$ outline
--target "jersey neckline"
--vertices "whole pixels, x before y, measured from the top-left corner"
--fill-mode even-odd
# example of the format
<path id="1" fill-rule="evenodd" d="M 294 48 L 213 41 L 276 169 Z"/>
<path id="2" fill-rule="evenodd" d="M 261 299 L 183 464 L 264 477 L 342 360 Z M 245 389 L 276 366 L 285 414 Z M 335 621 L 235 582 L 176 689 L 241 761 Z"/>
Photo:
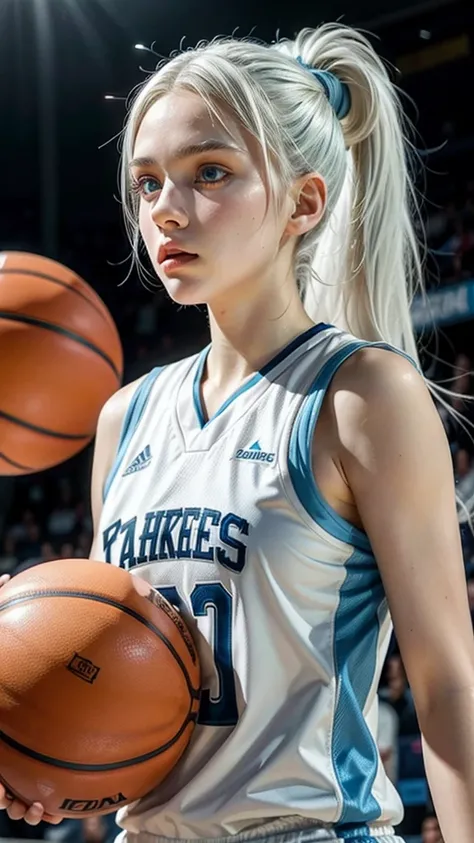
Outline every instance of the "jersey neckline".
<path id="1" fill-rule="evenodd" d="M 258 371 L 252 375 L 226 399 L 216 412 L 206 421 L 201 398 L 201 385 L 204 368 L 211 348 L 211 344 L 204 348 L 199 355 L 193 381 L 192 394 L 195 414 L 198 426 L 202 430 L 209 426 L 218 417 L 241 395 L 258 383 L 291 354 L 310 338 L 332 326 L 321 322 L 311 327 L 291 341 Z"/>

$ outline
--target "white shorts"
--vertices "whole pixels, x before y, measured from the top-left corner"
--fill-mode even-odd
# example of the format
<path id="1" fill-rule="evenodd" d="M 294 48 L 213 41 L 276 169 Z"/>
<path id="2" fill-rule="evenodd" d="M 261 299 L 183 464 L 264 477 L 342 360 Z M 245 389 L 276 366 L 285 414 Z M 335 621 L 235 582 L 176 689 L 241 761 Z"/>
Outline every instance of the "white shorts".
<path id="1" fill-rule="evenodd" d="M 122 831 L 114 843 L 405 843 L 402 838 L 394 834 L 394 829 L 389 826 L 376 828 L 367 826 L 344 831 L 333 830 L 327 827 L 313 827 L 306 825 L 296 829 L 281 828 L 281 824 L 277 821 L 274 825 L 280 828 L 255 829 L 230 836 L 208 839 L 197 839 L 167 838 L 146 833 L 141 833 L 136 835 Z"/>
<path id="2" fill-rule="evenodd" d="M 211 843 L 235 843 L 238 839 L 238 843 L 242 843 L 246 840 L 250 843 L 404 843 L 403 839 L 395 835 L 392 827 L 372 829 L 367 828 L 356 829 L 346 832 L 331 831 L 326 828 L 308 828 L 291 831 L 285 831 L 268 836 L 254 836 L 255 832 L 246 838 L 245 834 L 239 834 L 237 838 L 228 837 L 215 840 Z M 194 843 L 201 843 L 199 840 Z M 342 832 L 343 836 L 339 836 Z"/>

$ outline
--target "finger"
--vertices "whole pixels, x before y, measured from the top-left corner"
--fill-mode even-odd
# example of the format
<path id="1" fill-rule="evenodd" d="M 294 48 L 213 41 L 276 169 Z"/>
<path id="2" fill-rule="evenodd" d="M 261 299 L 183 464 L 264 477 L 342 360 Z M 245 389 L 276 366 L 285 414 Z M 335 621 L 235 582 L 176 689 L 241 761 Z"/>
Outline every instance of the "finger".
<path id="1" fill-rule="evenodd" d="M 45 813 L 44 812 L 43 819 L 43 820 L 51 824 L 57 825 L 58 824 L 64 819 L 64 817 L 56 815 L 52 815 Z"/>
<path id="2" fill-rule="evenodd" d="M 13 797 L 8 794 L 5 790 L 1 784 L 0 786 L 0 810 L 6 809 L 11 805 Z"/>
<path id="3" fill-rule="evenodd" d="M 0 576 L 0 587 L 4 585 L 11 579 L 10 575 L 6 574 Z"/>
<path id="4" fill-rule="evenodd" d="M 9 804 L 7 808 L 7 813 L 11 820 L 17 820 L 22 819 L 25 815 L 27 810 L 27 806 L 19 800 L 13 799 Z"/>
<path id="5" fill-rule="evenodd" d="M 43 820 L 44 811 L 43 806 L 39 803 L 34 803 L 27 808 L 26 812 L 23 817 L 26 823 L 30 825 L 35 826 L 39 824 Z"/>

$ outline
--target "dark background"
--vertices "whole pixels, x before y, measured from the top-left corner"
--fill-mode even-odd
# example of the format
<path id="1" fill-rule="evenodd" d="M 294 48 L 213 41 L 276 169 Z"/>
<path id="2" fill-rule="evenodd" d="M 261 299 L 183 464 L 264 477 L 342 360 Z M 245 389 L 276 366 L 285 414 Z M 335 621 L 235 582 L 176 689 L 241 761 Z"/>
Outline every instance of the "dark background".
<path id="1" fill-rule="evenodd" d="M 124 234 L 117 188 L 118 139 L 126 113 L 125 98 L 153 69 L 158 57 L 134 48 L 135 43 L 152 44 L 160 56 L 218 35 L 251 36 L 271 42 L 279 35 L 292 37 L 301 27 L 337 19 L 371 30 L 377 50 L 398 69 L 395 79 L 406 95 L 406 110 L 414 121 L 426 171 L 416 184 L 425 198 L 424 215 L 428 230 L 427 285 L 442 287 L 474 277 L 474 2 L 408 2 L 404 0 L 337 0 L 260 3 L 181 0 L 0 0 L 0 250 L 22 250 L 50 256 L 71 267 L 98 291 L 110 309 L 119 327 L 126 358 L 125 383 L 157 364 L 201 348 L 208 340 L 205 309 L 177 309 L 159 289 L 146 291 L 133 271 L 127 281 L 130 250 Z M 61 556 L 87 556 L 91 535 L 88 488 L 92 447 L 58 468 L 34 476 L 0 481 L 0 573 Z M 393 661 L 385 679 L 385 698 L 400 717 L 400 775 L 411 784 L 403 793 L 407 808 L 406 834 L 419 834 L 429 803 L 420 757 L 417 725 L 402 668 Z M 427 354 L 424 361 L 436 378 L 453 376 L 453 366 L 462 354 L 469 369 L 474 354 L 473 323 L 468 321 L 440 330 L 436 343 L 426 340 L 429 352 L 436 350 L 445 363 L 437 363 Z M 470 440 L 448 425 L 456 476 L 459 481 L 474 480 L 474 450 Z M 463 534 L 467 579 L 473 575 L 474 545 L 467 530 Z M 76 839 L 103 840 L 109 831 L 75 827 Z M 0 836 L 29 836 L 33 830 L 20 824 L 2 827 L 0 820 Z M 463 387 L 472 392 L 469 375 Z M 474 611 L 474 582 L 470 592 Z"/>

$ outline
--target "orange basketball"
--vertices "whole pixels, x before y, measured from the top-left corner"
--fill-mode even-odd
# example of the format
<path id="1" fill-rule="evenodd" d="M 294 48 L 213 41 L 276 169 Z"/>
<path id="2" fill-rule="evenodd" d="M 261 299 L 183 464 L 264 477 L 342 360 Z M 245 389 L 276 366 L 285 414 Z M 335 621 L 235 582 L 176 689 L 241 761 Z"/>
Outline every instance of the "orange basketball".
<path id="1" fill-rule="evenodd" d="M 110 812 L 148 793 L 168 775 L 184 751 L 193 731 L 199 705 L 200 667 L 194 642 L 180 615 L 145 582 L 110 564 L 75 559 L 49 562 L 19 574 L 0 590 L 0 777 L 8 791 L 30 804 L 41 801 L 48 813 L 74 817 Z"/>
<path id="2" fill-rule="evenodd" d="M 83 449 L 93 438 L 100 410 L 106 401 L 120 386 L 123 370 L 123 356 L 117 329 L 108 310 L 98 295 L 74 272 L 54 261 L 31 253 L 0 253 L 0 452 L 0 475 L 16 475 L 33 473 L 60 463 Z"/>

